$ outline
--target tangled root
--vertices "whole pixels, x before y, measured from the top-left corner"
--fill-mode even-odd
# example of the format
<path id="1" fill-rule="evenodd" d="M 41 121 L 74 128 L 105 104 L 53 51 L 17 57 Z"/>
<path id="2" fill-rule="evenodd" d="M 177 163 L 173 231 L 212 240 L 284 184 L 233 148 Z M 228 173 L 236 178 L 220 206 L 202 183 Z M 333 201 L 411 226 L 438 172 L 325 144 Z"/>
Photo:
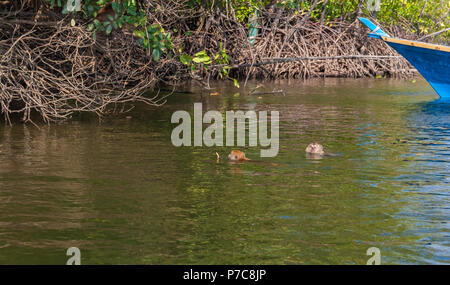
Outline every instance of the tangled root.
<path id="1" fill-rule="evenodd" d="M 153 62 L 150 56 L 136 42 L 133 36 L 119 31 L 114 36 L 94 41 L 91 33 L 83 27 L 73 27 L 61 21 L 53 25 L 1 25 L 2 33 L 9 33 L 8 37 L 0 43 L 0 98 L 1 110 L 7 122 L 10 122 L 10 115 L 14 113 L 24 114 L 22 120 L 26 122 L 30 121 L 32 112 L 37 111 L 45 122 L 69 119 L 74 112 L 93 112 L 102 117 L 107 111 L 107 106 L 112 104 L 141 101 L 147 104 L 157 106 L 164 103 L 164 97 L 159 95 L 148 97 L 142 95 L 176 65 L 169 61 Z"/>

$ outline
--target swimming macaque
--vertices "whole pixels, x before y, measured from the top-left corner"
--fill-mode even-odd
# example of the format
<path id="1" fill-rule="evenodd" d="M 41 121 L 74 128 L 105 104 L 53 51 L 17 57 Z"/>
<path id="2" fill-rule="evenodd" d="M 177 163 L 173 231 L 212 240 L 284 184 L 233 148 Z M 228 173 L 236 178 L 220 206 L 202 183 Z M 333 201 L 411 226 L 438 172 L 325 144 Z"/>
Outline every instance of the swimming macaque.
<path id="1" fill-rule="evenodd" d="M 234 165 L 249 161 L 249 163 L 254 163 L 271 166 L 278 166 L 278 164 L 264 161 L 252 160 L 251 160 L 245 156 L 245 153 L 239 150 L 232 150 L 230 154 L 228 155 L 229 163 Z M 232 174 L 236 175 L 240 175 L 244 174 L 249 175 L 264 175 L 264 173 L 262 172 L 258 172 L 245 170 L 239 166 L 235 166 L 230 169 L 230 170 Z M 219 155 L 216 151 L 217 161 L 218 163 L 219 161 L 220 156 Z"/>
<path id="2" fill-rule="evenodd" d="M 312 142 L 314 143 L 310 143 L 305 150 L 307 154 L 325 155 L 324 154 L 323 146 L 320 144 L 316 142 Z"/>
<path id="3" fill-rule="evenodd" d="M 237 150 L 232 150 L 230 154 L 228 155 L 228 159 L 232 161 L 247 161 L 251 159 L 246 158 L 245 153 L 241 151 Z"/>
<path id="4" fill-rule="evenodd" d="M 324 157 L 325 156 L 329 156 L 333 157 L 338 156 L 338 154 L 332 153 L 325 153 L 324 150 L 323 146 L 317 142 L 313 142 L 308 145 L 305 150 L 307 158 L 318 159 L 320 159 Z"/>

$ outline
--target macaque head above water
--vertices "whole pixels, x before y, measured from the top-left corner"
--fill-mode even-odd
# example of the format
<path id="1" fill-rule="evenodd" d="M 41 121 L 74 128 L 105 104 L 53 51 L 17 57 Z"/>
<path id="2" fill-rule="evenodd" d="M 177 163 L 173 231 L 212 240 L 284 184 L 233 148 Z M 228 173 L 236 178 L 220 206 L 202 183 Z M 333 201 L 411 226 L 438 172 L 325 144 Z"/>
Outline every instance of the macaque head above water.
<path id="1" fill-rule="evenodd" d="M 320 144 L 316 142 L 312 143 L 310 143 L 305 150 L 307 152 L 305 153 L 312 154 L 323 155 L 324 153 L 323 146 Z"/>
<path id="2" fill-rule="evenodd" d="M 250 159 L 246 158 L 245 153 L 241 151 L 237 150 L 232 150 L 230 154 L 228 155 L 228 159 L 232 161 L 246 161 Z"/>

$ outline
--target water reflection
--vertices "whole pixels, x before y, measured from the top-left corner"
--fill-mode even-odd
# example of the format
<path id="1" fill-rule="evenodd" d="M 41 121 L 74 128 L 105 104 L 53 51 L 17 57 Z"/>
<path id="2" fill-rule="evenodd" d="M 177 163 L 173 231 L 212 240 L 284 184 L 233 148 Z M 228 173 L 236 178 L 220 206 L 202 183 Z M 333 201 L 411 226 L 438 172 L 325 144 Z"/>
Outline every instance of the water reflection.
<path id="1" fill-rule="evenodd" d="M 450 204 L 450 155 L 450 128 L 450 101 L 437 100 L 419 105 L 416 111 L 411 113 L 408 120 L 413 135 L 410 144 L 410 153 L 404 155 L 406 159 L 414 160 L 414 164 L 406 170 L 397 179 L 407 185 L 403 190 L 409 194 L 410 205 L 401 209 L 396 218 L 410 220 L 411 227 L 406 234 L 416 234 L 420 245 L 414 254 L 420 254 L 425 262 L 446 264 L 450 263 L 450 228 L 449 224 Z"/>

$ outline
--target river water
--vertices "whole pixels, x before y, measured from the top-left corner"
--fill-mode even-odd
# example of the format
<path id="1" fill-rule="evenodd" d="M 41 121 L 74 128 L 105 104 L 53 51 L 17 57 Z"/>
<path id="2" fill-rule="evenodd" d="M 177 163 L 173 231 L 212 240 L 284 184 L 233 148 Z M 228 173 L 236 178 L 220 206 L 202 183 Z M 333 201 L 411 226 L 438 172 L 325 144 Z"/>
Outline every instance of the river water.
<path id="1" fill-rule="evenodd" d="M 380 248 L 382 264 L 450 264 L 450 149 L 450 103 L 436 101 L 437 96 L 423 80 L 352 80 L 328 79 L 304 81 L 250 82 L 240 90 L 227 83 L 212 83 L 212 92 L 188 84 L 180 88 L 194 93 L 173 94 L 161 108 L 138 105 L 131 113 L 131 120 L 122 115 L 100 121 L 82 117 L 60 125 L 40 125 L 40 129 L 30 125 L 0 126 L 0 264 L 66 264 L 66 248 L 77 247 L 81 250 L 81 264 L 366 264 L 368 247 Z M 216 151 L 224 158 L 233 147 L 173 147 L 170 135 L 175 125 L 170 122 L 172 113 L 179 109 L 192 113 L 194 102 L 202 102 L 205 110 L 277 110 L 280 114 L 280 150 L 275 158 L 260 158 L 260 147 L 240 147 L 254 162 L 233 164 L 223 160 L 216 161 Z M 338 155 L 314 159 L 306 158 L 304 149 L 312 140 L 322 143 L 327 151 Z M 283 89 L 286 94 L 249 95 L 246 91 L 261 83 L 260 92 Z"/>

